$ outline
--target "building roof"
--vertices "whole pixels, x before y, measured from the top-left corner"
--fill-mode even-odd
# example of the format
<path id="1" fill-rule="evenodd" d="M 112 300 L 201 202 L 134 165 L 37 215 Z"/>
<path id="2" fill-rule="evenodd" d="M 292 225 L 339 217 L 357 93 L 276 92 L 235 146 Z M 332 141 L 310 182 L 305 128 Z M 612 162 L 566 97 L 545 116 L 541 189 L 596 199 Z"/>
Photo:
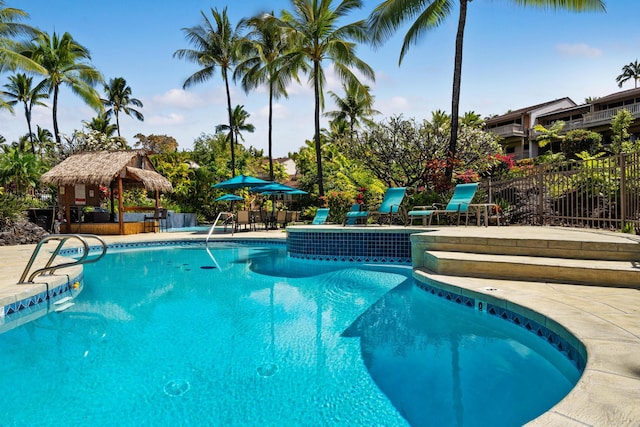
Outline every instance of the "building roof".
<path id="1" fill-rule="evenodd" d="M 108 186 L 120 176 L 127 183 L 131 185 L 142 185 L 149 191 L 155 191 L 172 192 L 173 188 L 169 180 L 156 172 L 144 151 L 135 150 L 113 151 L 87 152 L 72 155 L 41 176 L 42 183 L 60 186 L 80 184 L 99 185 Z"/>
<path id="2" fill-rule="evenodd" d="M 575 106 L 576 105 L 574 101 L 567 97 L 565 97 L 522 108 L 517 110 L 511 111 L 505 114 L 497 116 L 491 118 L 486 120 L 486 124 L 490 124 L 505 121 L 505 120 L 517 118 L 525 114 L 547 106 L 567 100 Z"/>
<path id="3" fill-rule="evenodd" d="M 592 104 L 598 104 L 620 100 L 628 99 L 628 98 L 640 96 L 640 87 L 632 89 L 621 91 L 607 95 L 603 97 L 598 98 L 593 101 Z"/>

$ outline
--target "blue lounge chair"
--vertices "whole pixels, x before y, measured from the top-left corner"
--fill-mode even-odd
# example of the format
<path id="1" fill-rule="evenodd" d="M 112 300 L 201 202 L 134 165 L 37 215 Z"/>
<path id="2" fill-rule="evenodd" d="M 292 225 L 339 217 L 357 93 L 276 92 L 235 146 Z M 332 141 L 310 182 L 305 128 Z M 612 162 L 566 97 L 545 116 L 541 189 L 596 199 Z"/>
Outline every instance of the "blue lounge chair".
<path id="1" fill-rule="evenodd" d="M 345 225 L 354 218 L 356 222 L 360 222 L 367 224 L 370 217 L 375 218 L 377 222 L 381 224 L 385 221 L 392 225 L 394 218 L 400 218 L 404 223 L 404 217 L 401 205 L 405 195 L 406 189 L 405 187 L 398 187 L 396 188 L 388 188 L 385 194 L 382 202 L 376 211 L 348 211 L 343 225 Z"/>
<path id="2" fill-rule="evenodd" d="M 439 208 L 438 203 L 431 206 L 415 206 L 408 214 L 409 222 L 412 226 L 414 220 L 418 218 L 422 220 L 422 225 L 427 225 L 427 217 L 429 226 L 431 224 L 433 216 L 445 215 L 452 216 L 457 216 L 457 224 L 460 225 L 460 216 L 465 215 L 466 219 L 465 224 L 468 224 L 468 219 L 469 207 L 477 190 L 478 183 L 472 183 L 470 184 L 462 184 L 456 185 L 454 192 L 449 202 L 444 209 Z"/>
<path id="3" fill-rule="evenodd" d="M 312 225 L 324 225 L 328 217 L 329 212 L 329 208 L 319 208 L 316 212 L 316 214 L 312 222 Z"/>

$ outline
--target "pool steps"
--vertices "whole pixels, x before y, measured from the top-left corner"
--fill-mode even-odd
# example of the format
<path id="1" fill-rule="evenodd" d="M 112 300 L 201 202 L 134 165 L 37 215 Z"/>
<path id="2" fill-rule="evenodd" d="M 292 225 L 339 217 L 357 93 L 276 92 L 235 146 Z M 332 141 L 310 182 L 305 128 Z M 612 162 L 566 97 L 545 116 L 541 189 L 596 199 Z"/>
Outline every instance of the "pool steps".
<path id="1" fill-rule="evenodd" d="M 640 288 L 640 243 L 634 240 L 621 238 L 616 242 L 591 241 L 578 239 L 574 240 L 556 240 L 515 237 L 507 238 L 462 237 L 454 236 L 421 234 L 412 236 L 413 266 L 439 274 L 451 276 L 474 277 L 489 279 L 504 279 L 539 282 Z"/>

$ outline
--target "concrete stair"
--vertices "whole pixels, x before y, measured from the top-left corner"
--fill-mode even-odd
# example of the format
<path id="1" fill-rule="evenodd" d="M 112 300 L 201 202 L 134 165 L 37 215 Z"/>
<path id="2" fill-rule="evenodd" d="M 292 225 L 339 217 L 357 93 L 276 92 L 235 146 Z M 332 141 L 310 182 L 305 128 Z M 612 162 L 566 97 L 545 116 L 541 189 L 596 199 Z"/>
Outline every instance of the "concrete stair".
<path id="1" fill-rule="evenodd" d="M 640 245 L 638 241 L 621 238 L 607 241 L 588 235 L 569 234 L 569 238 L 546 236 L 531 238 L 518 237 L 514 231 L 514 236 L 503 235 L 492 237 L 446 235 L 446 233 L 423 234 L 412 237 L 414 267 L 442 275 L 541 282 L 640 288 Z"/>

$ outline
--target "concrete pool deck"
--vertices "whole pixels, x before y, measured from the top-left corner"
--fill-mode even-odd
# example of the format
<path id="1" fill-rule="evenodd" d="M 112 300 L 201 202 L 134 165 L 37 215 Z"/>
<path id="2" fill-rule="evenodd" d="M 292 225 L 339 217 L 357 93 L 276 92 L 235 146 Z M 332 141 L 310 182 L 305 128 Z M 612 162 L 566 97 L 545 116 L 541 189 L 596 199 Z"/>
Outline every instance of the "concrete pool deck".
<path id="1" fill-rule="evenodd" d="M 552 409 L 528 424 L 534 426 L 640 426 L 640 324 L 640 280 L 625 287 L 600 286 L 498 279 L 485 279 L 430 273 L 430 278 L 476 293 L 482 293 L 520 305 L 560 323 L 583 343 L 587 352 L 587 366 L 576 387 Z M 514 235 L 552 242 L 587 241 L 594 245 L 623 244 L 640 245 L 639 237 L 610 232 L 542 227 L 510 227 L 432 227 L 427 229 L 416 227 L 416 231 L 423 231 L 455 238 L 483 238 L 510 239 Z M 36 245 L 0 247 L 0 298 L 23 293 L 32 285 L 15 285 Z M 207 233 L 187 232 L 162 233 L 122 236 L 105 236 L 104 240 L 109 244 L 177 240 L 203 240 Z M 286 238 L 286 233 L 280 231 L 213 234 L 214 239 Z M 619 264 L 620 271 L 636 270 L 639 260 Z M 361 227 L 371 232 L 379 230 L 378 226 Z M 324 229 L 343 229 L 342 227 L 329 225 Z M 591 261 L 595 268 L 600 261 Z"/>

